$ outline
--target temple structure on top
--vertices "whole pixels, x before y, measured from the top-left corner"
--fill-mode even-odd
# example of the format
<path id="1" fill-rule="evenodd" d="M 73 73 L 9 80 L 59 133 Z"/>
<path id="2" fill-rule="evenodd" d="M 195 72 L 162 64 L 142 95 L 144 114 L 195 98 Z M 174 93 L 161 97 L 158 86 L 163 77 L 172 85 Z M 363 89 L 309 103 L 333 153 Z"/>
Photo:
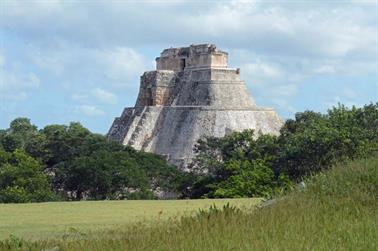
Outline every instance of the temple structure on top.
<path id="1" fill-rule="evenodd" d="M 139 94 L 134 107 L 125 108 L 121 116 L 115 119 L 108 133 L 108 138 L 131 146 L 137 149 L 164 155 L 172 163 L 181 168 L 187 168 L 194 156 L 193 147 L 200 138 L 206 136 L 221 137 L 233 131 L 241 131 L 247 129 L 254 129 L 259 134 L 278 134 L 283 122 L 273 109 L 257 107 L 249 93 L 244 82 L 240 78 L 240 69 L 228 68 L 228 53 L 218 50 L 214 44 L 200 44 L 187 47 L 165 49 L 156 60 L 156 70 L 145 72 L 141 77 Z"/>
<path id="2" fill-rule="evenodd" d="M 193 45 L 189 47 L 175 48 L 166 49 L 162 52 L 160 57 L 156 58 L 156 66 L 157 70 L 172 70 L 177 72 L 185 70 L 193 69 L 206 68 L 226 68 L 228 63 L 228 53 L 218 50 L 215 45 L 207 44 L 203 44 L 201 45 Z"/>

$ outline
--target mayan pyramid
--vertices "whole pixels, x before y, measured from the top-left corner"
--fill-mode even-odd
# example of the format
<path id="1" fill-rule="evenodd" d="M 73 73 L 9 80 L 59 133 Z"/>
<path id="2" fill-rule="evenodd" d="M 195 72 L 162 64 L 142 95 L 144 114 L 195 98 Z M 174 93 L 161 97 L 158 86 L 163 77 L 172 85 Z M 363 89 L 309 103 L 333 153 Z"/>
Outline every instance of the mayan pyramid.
<path id="1" fill-rule="evenodd" d="M 120 117 L 115 119 L 108 133 L 108 138 L 131 146 L 138 150 L 142 150 L 166 156 L 167 160 L 181 168 L 185 168 L 194 156 L 193 147 L 202 136 L 212 136 L 221 137 L 233 131 L 241 131 L 247 129 L 253 129 L 257 132 L 265 134 L 278 134 L 283 122 L 273 109 L 257 107 L 248 91 L 244 81 L 240 80 L 240 69 L 228 68 L 228 53 L 218 50 L 214 44 L 200 44 L 187 47 L 165 49 L 156 60 L 156 70 L 146 72 L 141 76 L 139 94 L 134 107 L 125 108 Z"/>

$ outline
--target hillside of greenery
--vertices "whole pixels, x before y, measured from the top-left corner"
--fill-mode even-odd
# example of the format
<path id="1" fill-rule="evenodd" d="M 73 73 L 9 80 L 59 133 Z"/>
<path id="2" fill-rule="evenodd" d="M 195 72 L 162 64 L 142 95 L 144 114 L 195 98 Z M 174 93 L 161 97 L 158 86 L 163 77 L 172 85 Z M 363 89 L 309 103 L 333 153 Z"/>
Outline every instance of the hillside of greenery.
<path id="1" fill-rule="evenodd" d="M 0 250 L 143 250 L 237 250 L 378 250 L 378 216 L 377 212 L 378 204 L 378 154 L 370 158 L 338 163 L 329 170 L 321 172 L 305 180 L 306 185 L 292 191 L 286 195 L 259 208 L 255 208 L 247 212 L 232 206 L 226 206 L 222 208 L 212 207 L 208 210 L 200 210 L 196 216 L 188 216 L 152 225 L 138 224 L 130 225 L 100 232 L 83 233 L 72 231 L 61 238 L 35 241 L 26 241 L 16 237 L 12 237 L 0 243 Z"/>
<path id="2" fill-rule="evenodd" d="M 107 140 L 105 136 L 92 133 L 77 122 L 66 125 L 49 125 L 41 129 L 33 125 L 28 118 L 18 118 L 12 121 L 8 129 L 0 130 L 0 203 L 40 202 L 45 201 L 69 200 L 138 199 L 156 199 L 156 191 L 174 192 L 181 198 L 224 198 L 247 197 L 272 197 L 292 189 L 294 185 L 309 176 L 330 168 L 336 162 L 368 156 L 378 149 L 378 103 L 358 108 L 348 108 L 342 105 L 333 108 L 325 114 L 309 111 L 297 113 L 294 118 L 286 121 L 280 132 L 280 136 L 262 135 L 251 130 L 233 133 L 222 138 L 205 138 L 199 141 L 196 147 L 197 156 L 189 173 L 185 173 L 168 164 L 164 158 L 153 154 L 139 151 Z"/>

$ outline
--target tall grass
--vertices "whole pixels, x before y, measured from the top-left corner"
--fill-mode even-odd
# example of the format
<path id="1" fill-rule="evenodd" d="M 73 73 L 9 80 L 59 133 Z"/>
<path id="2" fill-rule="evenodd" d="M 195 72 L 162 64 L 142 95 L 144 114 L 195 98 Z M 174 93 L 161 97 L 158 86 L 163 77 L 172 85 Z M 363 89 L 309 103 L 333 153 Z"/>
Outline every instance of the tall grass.
<path id="1" fill-rule="evenodd" d="M 227 203 L 231 205 L 243 208 L 248 208 L 261 203 L 261 198 L 241 198 L 239 199 L 207 199 L 185 200 L 132 200 L 110 201 L 87 201 L 65 202 L 28 203 L 22 204 L 0 204 L 0 241 L 10 236 L 9 234 L 31 240 L 54 238 L 61 236 L 67 232 L 69 234 L 75 230 L 77 232 L 98 231 L 141 222 L 151 224 L 155 224 L 156 221 L 165 221 L 173 217 L 179 218 L 185 215 L 187 216 L 192 215 L 200 208 L 208 208 L 213 204 L 221 207 Z"/>
<path id="2" fill-rule="evenodd" d="M 173 220 L 153 226 L 135 225 L 109 231 L 84 235 L 75 233 L 60 239 L 29 242 L 16 239 L 10 239 L 0 244 L 1 249 L 41 250 L 184 250 L 378 250 L 378 157 L 339 165 L 324 173 L 318 174 L 307 181 L 305 188 L 291 193 L 272 204 L 247 213 L 230 207 L 219 210 L 213 208 L 210 212 L 199 212 L 197 216 L 184 217 L 179 220 Z"/>

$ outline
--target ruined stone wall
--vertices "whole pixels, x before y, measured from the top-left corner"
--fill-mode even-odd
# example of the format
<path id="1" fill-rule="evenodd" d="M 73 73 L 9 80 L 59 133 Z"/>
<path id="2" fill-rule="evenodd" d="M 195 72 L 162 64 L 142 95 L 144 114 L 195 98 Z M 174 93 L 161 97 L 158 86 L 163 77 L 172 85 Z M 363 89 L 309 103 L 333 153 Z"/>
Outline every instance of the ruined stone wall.
<path id="1" fill-rule="evenodd" d="M 211 65 L 211 67 L 217 67 L 221 68 L 223 67 L 227 67 L 228 63 L 228 55 L 225 53 L 214 53 L 216 54 L 212 54 Z"/>
<path id="2" fill-rule="evenodd" d="M 165 70 L 182 71 L 185 67 L 185 57 L 173 56 L 175 57 L 161 57 L 156 60 L 157 62 L 157 70 Z"/>
<path id="3" fill-rule="evenodd" d="M 159 70 L 169 70 L 176 71 L 176 72 L 184 70 L 187 64 L 188 59 L 189 55 L 189 49 L 188 47 L 184 47 L 182 48 L 172 48 L 164 50 L 161 54 L 160 57 L 156 58 L 156 69 Z"/>
<path id="4" fill-rule="evenodd" d="M 188 58 L 187 67 L 186 69 L 203 68 L 210 68 L 208 67 L 217 68 L 227 68 L 228 55 L 225 53 L 216 52 L 218 53 L 214 53 L 210 54 L 206 53 L 196 54 L 192 55 Z"/>
<path id="5" fill-rule="evenodd" d="M 167 49 L 162 52 L 160 57 L 156 58 L 156 66 L 157 70 L 172 70 L 177 72 L 186 69 L 203 68 L 207 68 L 211 67 L 216 68 L 227 68 L 228 60 L 228 53 L 217 50 L 215 46 L 210 44 L 205 44 L 203 45 L 195 45 L 188 47 Z"/>
<path id="6" fill-rule="evenodd" d="M 139 93 L 136 104 L 136 106 L 152 106 L 169 105 L 169 100 L 171 96 L 171 93 L 174 87 L 176 79 L 176 75 L 174 71 L 161 70 L 155 71 L 145 72 L 141 77 L 141 81 Z"/>

